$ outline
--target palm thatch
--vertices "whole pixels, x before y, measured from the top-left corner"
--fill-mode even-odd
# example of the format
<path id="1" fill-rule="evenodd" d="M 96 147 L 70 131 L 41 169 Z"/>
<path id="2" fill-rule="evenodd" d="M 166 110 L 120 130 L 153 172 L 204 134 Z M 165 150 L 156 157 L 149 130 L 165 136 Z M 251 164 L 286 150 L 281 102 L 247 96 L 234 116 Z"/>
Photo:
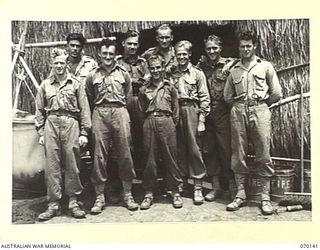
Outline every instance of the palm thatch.
<path id="1" fill-rule="evenodd" d="M 301 86 L 304 92 L 310 92 L 308 63 L 310 58 L 309 47 L 309 19 L 282 19 L 280 20 L 244 20 L 174 21 L 167 21 L 178 31 L 192 24 L 198 31 L 197 35 L 206 31 L 205 27 L 223 27 L 218 35 L 222 34 L 227 37 L 232 49 L 236 50 L 235 36 L 240 30 L 249 29 L 254 30 L 259 37 L 260 44 L 257 51 L 258 55 L 272 62 L 277 70 L 280 70 L 278 74 L 285 98 L 301 93 Z M 114 35 L 118 38 L 129 29 L 137 30 L 141 32 L 152 30 L 162 22 L 156 21 L 92 22 L 64 22 L 30 21 L 26 38 L 26 44 L 61 41 L 65 41 L 67 34 L 71 32 L 82 32 L 86 38 L 100 38 Z M 300 154 L 301 135 L 301 100 L 296 100 L 272 109 L 272 156 L 299 158 Z M 25 53 L 26 61 L 38 82 L 46 78 L 50 70 L 48 65 L 49 47 L 41 48 L 26 48 Z M 304 158 L 310 159 L 310 108 L 309 99 L 305 98 L 303 103 L 304 137 Z M 34 112 L 34 102 L 26 87 L 22 84 L 21 89 L 22 96 L 19 97 L 18 108 L 25 111 Z M 23 21 L 12 21 L 12 43 L 17 44 L 23 31 Z M 97 52 L 95 44 L 88 44 L 83 52 L 97 59 Z M 149 36 L 142 37 L 145 46 L 151 47 L 155 43 Z M 227 25 L 232 26 L 232 34 L 223 34 L 223 28 Z M 15 92 L 17 78 L 13 74 L 13 96 Z M 36 90 L 30 81 L 26 81 L 30 84 L 31 91 L 35 94 Z M 225 56 L 235 56 L 234 52 L 226 51 Z M 281 70 L 289 67 L 302 64 L 302 67 L 294 67 L 287 70 Z M 184 37 L 185 33 L 180 32 L 180 37 Z M 202 36 L 193 38 L 202 40 Z M 16 66 L 15 72 L 19 71 Z"/>

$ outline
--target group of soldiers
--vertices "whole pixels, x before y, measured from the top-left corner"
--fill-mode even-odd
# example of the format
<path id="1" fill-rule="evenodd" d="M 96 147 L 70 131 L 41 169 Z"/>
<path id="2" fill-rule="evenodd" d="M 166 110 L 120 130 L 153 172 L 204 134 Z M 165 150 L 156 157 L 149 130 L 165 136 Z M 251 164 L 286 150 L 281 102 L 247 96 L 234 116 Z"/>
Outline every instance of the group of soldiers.
<path id="1" fill-rule="evenodd" d="M 137 52 L 140 44 L 138 31 L 128 31 L 122 43 L 124 51 L 123 55 L 118 55 L 118 46 L 115 40 L 103 39 L 98 47 L 99 65 L 90 57 L 83 55 L 82 51 L 86 41 L 82 34 L 72 33 L 67 36 L 67 50 L 56 48 L 50 52 L 52 70 L 48 78 L 42 82 L 36 98 L 36 115 L 35 124 L 40 137 L 39 143 L 44 145 L 46 157 L 45 177 L 47 189 L 48 209 L 39 215 L 38 220 L 48 220 L 61 213 L 61 200 L 63 193 L 69 197 L 69 210 L 74 218 L 85 218 L 86 213 L 79 204 L 77 198 L 84 188 L 79 178 L 80 150 L 90 144 L 93 167 L 90 178 L 95 192 L 95 201 L 91 209 L 91 214 L 100 214 L 106 205 L 105 194 L 105 185 L 110 179 L 108 159 L 114 155 L 122 188 L 123 201 L 129 210 L 148 209 L 152 206 L 160 167 L 164 172 L 166 187 L 171 196 L 174 209 L 184 206 L 181 193 L 192 179 L 194 204 L 201 205 L 205 201 L 213 201 L 222 194 L 219 177 L 223 173 L 227 178 L 232 201 L 227 207 L 227 211 L 235 211 L 245 204 L 246 198 L 244 186 L 246 177 L 250 170 L 246 163 L 249 139 L 254 144 L 258 174 L 262 181 L 261 208 L 263 213 L 267 215 L 272 214 L 273 210 L 270 201 L 270 178 L 274 172 L 270 154 L 271 115 L 268 106 L 280 99 L 282 95 L 277 75 L 271 64 L 255 55 L 257 40 L 253 33 L 246 31 L 239 34 L 239 59 L 221 57 L 222 43 L 218 36 L 210 35 L 204 40 L 205 52 L 196 66 L 190 62 L 192 47 L 191 42 L 184 40 L 177 42 L 173 47 L 173 34 L 169 25 L 163 24 L 156 29 L 156 40 L 159 46 L 148 49 L 140 57 Z M 146 194 L 139 207 L 132 194 L 132 184 L 135 177 L 137 168 L 143 169 L 143 185 Z M 210 179 L 212 190 L 204 196 L 203 191 L 203 181 L 205 177 Z M 199 138 L 203 138 L 204 143 L 199 143 Z"/>

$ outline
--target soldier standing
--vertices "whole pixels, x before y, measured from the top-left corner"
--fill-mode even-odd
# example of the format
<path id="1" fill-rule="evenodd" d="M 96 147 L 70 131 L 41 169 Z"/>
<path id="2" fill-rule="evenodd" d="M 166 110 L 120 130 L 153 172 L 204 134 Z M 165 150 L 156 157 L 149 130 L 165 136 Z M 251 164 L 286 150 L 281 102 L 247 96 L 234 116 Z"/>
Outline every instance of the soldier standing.
<path id="1" fill-rule="evenodd" d="M 205 123 L 206 117 L 210 111 L 210 99 L 205 76 L 202 70 L 192 65 L 190 62 L 192 44 L 188 41 L 180 41 L 175 46 L 175 50 L 178 66 L 172 70 L 172 80 L 174 85 L 178 91 L 179 104 L 180 108 L 180 118 L 178 130 L 178 140 L 179 160 L 181 160 L 181 166 L 184 170 L 184 174 L 186 178 L 192 178 L 194 182 L 194 203 L 198 205 L 202 204 L 204 200 L 202 192 L 202 180 L 206 173 L 206 169 L 197 140 L 199 135 L 205 131 Z"/>
<path id="2" fill-rule="evenodd" d="M 220 38 L 214 35 L 210 35 L 207 39 L 204 40 L 206 54 L 200 58 L 198 65 L 205 73 L 211 100 L 210 107 L 211 107 L 210 112 L 206 119 L 206 130 L 204 134 L 204 158 L 207 169 L 208 175 L 212 184 L 212 190 L 205 196 L 205 200 L 209 201 L 213 201 L 222 194 L 221 189 L 219 176 L 223 175 L 226 176 L 229 182 L 229 189 L 232 194 L 231 196 L 235 195 L 236 188 L 233 171 L 231 169 L 231 149 L 230 126 L 230 109 L 228 105 L 224 100 L 223 96 L 223 92 L 227 77 L 229 73 L 229 69 L 235 61 L 229 58 L 225 58 L 221 56 L 222 47 L 222 43 Z"/>
<path id="3" fill-rule="evenodd" d="M 130 76 L 126 69 L 115 61 L 117 46 L 116 42 L 105 38 L 100 44 L 100 50 L 99 55 L 101 59 L 101 64 L 86 77 L 86 91 L 91 109 L 93 110 L 92 117 L 92 128 L 94 149 L 93 162 L 93 170 L 91 180 L 95 190 L 96 196 L 96 200 L 91 210 L 92 215 L 101 213 L 105 205 L 105 198 L 104 194 L 105 184 L 108 179 L 107 168 L 107 164 L 110 151 L 110 143 L 112 140 L 113 151 L 116 155 L 119 175 L 123 188 L 123 198 L 127 208 L 130 210 L 136 210 L 139 206 L 135 202 L 131 192 L 132 186 L 132 180 L 136 177 L 130 150 L 131 135 L 130 130 L 130 118 L 126 107 L 127 101 L 132 94 L 131 81 Z"/>
<path id="4" fill-rule="evenodd" d="M 151 75 L 151 79 L 141 89 L 139 96 L 139 100 L 143 109 L 146 114 L 146 118 L 143 129 L 144 133 L 144 149 L 146 157 L 143 182 L 146 192 L 146 194 L 140 206 L 141 209 L 148 209 L 152 205 L 153 199 L 153 193 L 157 179 L 158 168 L 157 163 L 159 159 L 157 156 L 161 157 L 166 168 L 166 173 L 165 177 L 168 190 L 172 190 L 172 203 L 175 208 L 181 208 L 183 204 L 179 191 L 179 184 L 182 183 L 181 172 L 177 164 L 177 151 L 176 126 L 179 120 L 179 107 L 177 93 L 173 85 L 167 80 L 163 78 L 164 72 L 164 60 L 160 55 L 155 55 L 148 58 L 148 65 Z"/>
<path id="5" fill-rule="evenodd" d="M 35 122 L 36 128 L 40 136 L 39 143 L 45 147 L 46 162 L 45 171 L 45 177 L 47 188 L 47 198 L 49 202 L 48 209 L 37 217 L 40 220 L 48 220 L 61 213 L 60 201 L 62 197 L 63 190 L 66 195 L 69 196 L 69 208 L 73 217 L 78 218 L 85 218 L 85 213 L 77 202 L 77 195 L 81 194 L 83 188 L 81 184 L 79 175 L 80 151 L 80 146 L 85 146 L 88 142 L 87 138 L 90 127 L 91 129 L 90 111 L 84 87 L 75 77 L 67 72 L 67 53 L 63 50 L 54 48 L 51 52 L 51 58 L 52 74 L 45 80 L 41 84 L 36 99 L 36 117 Z"/>
<path id="6" fill-rule="evenodd" d="M 142 164 L 143 166 L 142 158 L 143 160 L 143 130 L 144 114 L 140 108 L 138 104 L 138 98 L 139 88 L 143 85 L 145 76 L 147 72 L 147 64 L 145 59 L 137 54 L 140 43 L 139 42 L 139 33 L 135 31 L 129 30 L 126 34 L 124 39 L 122 43 L 124 50 L 124 54 L 117 57 L 117 63 L 125 67 L 130 74 L 132 86 L 133 94 L 132 98 L 128 101 L 128 109 L 131 121 L 131 130 L 133 145 L 133 159 L 136 172 L 143 169 Z"/>
<path id="7" fill-rule="evenodd" d="M 231 142 L 232 152 L 231 167 L 235 174 L 235 178 L 238 190 L 235 198 L 231 203 L 227 205 L 227 211 L 233 211 L 237 210 L 245 203 L 246 197 L 244 186 L 246 178 L 250 170 L 246 163 L 248 144 L 250 139 L 254 146 L 257 171 L 262 186 L 261 199 L 262 214 L 269 215 L 273 213 L 273 209 L 270 200 L 270 178 L 274 173 L 274 169 L 270 155 L 271 119 L 271 113 L 268 106 L 277 101 L 283 96 L 277 75 L 271 63 L 261 59 L 255 55 L 257 44 L 257 40 L 254 34 L 250 32 L 244 32 L 239 34 L 239 50 L 241 59 L 231 70 L 224 91 L 224 97 L 226 102 L 232 106 L 230 115 L 231 125 Z"/>

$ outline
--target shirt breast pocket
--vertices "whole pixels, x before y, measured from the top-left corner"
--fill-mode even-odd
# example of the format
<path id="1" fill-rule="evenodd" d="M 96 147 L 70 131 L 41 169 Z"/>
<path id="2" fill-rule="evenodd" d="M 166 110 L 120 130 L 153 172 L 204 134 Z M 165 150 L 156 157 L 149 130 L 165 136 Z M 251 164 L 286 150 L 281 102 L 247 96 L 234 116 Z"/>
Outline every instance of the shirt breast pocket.
<path id="1" fill-rule="evenodd" d="M 195 93 L 196 91 L 197 93 L 197 81 L 194 79 L 188 78 L 190 79 L 185 79 L 185 83 L 186 93 L 189 93 L 189 96 L 192 97 Z"/>
<path id="2" fill-rule="evenodd" d="M 94 80 L 93 83 L 96 95 L 104 94 L 106 90 L 106 85 L 104 79 L 105 78 L 98 78 Z"/>
<path id="3" fill-rule="evenodd" d="M 254 74 L 254 79 L 256 84 L 255 87 L 255 94 L 257 94 L 259 98 L 264 98 L 267 92 L 268 88 L 267 84 L 266 83 L 266 79 L 264 74 Z"/>
<path id="4" fill-rule="evenodd" d="M 76 90 L 74 89 L 65 89 L 64 93 L 63 91 L 64 99 L 64 103 L 67 109 L 71 111 L 73 111 L 76 107 L 77 109 L 77 99 Z"/>
<path id="5" fill-rule="evenodd" d="M 234 79 L 234 85 L 237 97 L 238 96 L 244 94 L 246 92 L 244 78 L 242 75 L 241 77 L 237 78 Z"/>

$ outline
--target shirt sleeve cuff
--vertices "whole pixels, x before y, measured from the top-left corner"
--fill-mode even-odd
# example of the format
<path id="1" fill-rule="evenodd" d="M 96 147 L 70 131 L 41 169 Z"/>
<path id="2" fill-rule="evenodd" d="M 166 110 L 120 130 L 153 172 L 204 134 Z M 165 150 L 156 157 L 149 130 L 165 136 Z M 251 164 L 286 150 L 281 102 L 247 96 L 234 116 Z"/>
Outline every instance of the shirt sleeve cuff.
<path id="1" fill-rule="evenodd" d="M 200 113 L 199 116 L 199 122 L 203 122 L 204 124 L 205 120 L 205 115 L 202 113 Z"/>
<path id="2" fill-rule="evenodd" d="M 88 133 L 86 129 L 81 129 L 80 135 L 85 136 L 87 137 L 88 135 Z"/>
<path id="3" fill-rule="evenodd" d="M 39 137 L 45 136 L 44 135 L 44 128 L 42 127 L 40 128 L 37 129 L 37 130 Z"/>

